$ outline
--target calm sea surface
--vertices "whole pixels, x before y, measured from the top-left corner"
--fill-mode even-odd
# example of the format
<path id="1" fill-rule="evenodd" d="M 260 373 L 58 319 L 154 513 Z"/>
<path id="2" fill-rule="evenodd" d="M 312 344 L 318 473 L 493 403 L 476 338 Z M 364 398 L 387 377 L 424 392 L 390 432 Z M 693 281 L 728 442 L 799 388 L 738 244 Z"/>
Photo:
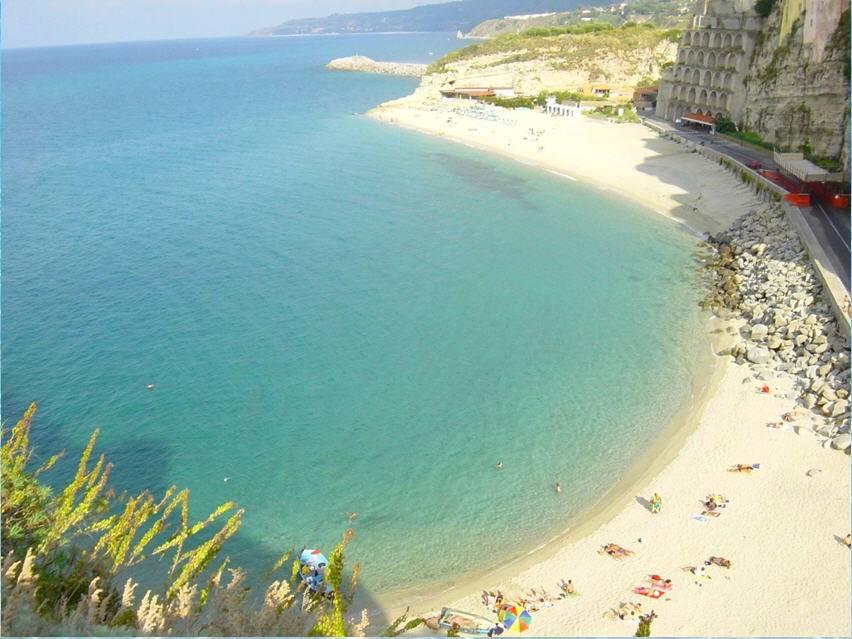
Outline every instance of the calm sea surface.
<path id="1" fill-rule="evenodd" d="M 356 511 L 350 556 L 363 562 L 362 582 L 373 595 L 433 584 L 504 563 L 563 529 L 571 516 L 591 506 L 650 444 L 688 395 L 700 346 L 691 239 L 668 222 L 611 196 L 519 164 L 371 121 L 360 114 L 377 103 L 411 92 L 414 79 L 324 71 L 327 59 L 358 53 L 380 59 L 425 61 L 460 44 L 447 34 L 158 42 L 4 52 L 2 121 L 2 413 L 9 423 L 32 401 L 40 403 L 34 437 L 43 454 L 64 447 L 74 459 L 94 427 L 103 429 L 99 446 L 115 462 L 114 483 L 120 489 L 161 491 L 172 483 L 190 488 L 197 517 L 230 498 L 246 508 L 245 523 L 228 554 L 258 576 L 283 550 L 308 544 L 330 549 Z M 58 482 L 71 471 L 68 462 L 53 477 Z"/>

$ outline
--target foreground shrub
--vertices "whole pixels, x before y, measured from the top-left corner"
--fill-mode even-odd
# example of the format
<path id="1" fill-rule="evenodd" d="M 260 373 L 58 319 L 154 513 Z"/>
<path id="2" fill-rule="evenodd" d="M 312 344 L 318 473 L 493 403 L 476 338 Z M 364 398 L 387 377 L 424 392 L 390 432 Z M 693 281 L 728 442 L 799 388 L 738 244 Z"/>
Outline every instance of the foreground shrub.
<path id="1" fill-rule="evenodd" d="M 225 559 L 200 586 L 197 581 L 215 561 L 226 542 L 239 530 L 243 513 L 233 502 L 224 502 L 202 521 L 189 522 L 189 491 L 170 486 L 158 500 L 148 492 L 117 498 L 107 484 L 111 468 L 102 455 L 90 466 L 98 431 L 93 433 L 79 460 L 74 478 L 55 495 L 38 477 L 53 467 L 62 454 L 54 455 L 38 468 L 31 469 L 30 427 L 36 408 L 33 403 L 9 433 L 2 431 L 2 484 L 0 494 L 2 525 L 2 635 L 112 635 L 295 636 L 363 636 L 369 621 L 364 610 L 358 620 L 344 617 L 357 584 L 358 566 L 354 567 L 348 583 L 344 583 L 344 551 L 353 533 L 348 530 L 329 556 L 326 578 L 336 593 L 332 600 L 300 592 L 298 555 L 292 562 L 287 577 L 270 582 L 260 602 L 250 598 L 245 572 Z M 170 558 L 163 592 L 146 591 L 140 600 L 135 594 L 138 586 L 126 572 L 152 556 Z M 288 563 L 289 552 L 275 563 L 271 575 Z"/>

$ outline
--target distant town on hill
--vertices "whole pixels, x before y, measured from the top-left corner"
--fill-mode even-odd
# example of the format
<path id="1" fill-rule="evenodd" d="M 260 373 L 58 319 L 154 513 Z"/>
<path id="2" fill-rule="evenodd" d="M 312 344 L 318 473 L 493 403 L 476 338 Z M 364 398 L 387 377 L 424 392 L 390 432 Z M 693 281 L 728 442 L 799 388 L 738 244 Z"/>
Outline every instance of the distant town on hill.
<path id="1" fill-rule="evenodd" d="M 404 32 L 423 31 L 430 32 L 451 31 L 469 31 L 478 24 L 486 20 L 508 16 L 570 11 L 582 6 L 596 6 L 610 4 L 610 0 L 461 0 L 447 3 L 419 6 L 405 10 L 344 14 L 336 14 L 326 17 L 289 20 L 276 26 L 256 31 L 250 35 L 281 35 L 347 33 Z"/>

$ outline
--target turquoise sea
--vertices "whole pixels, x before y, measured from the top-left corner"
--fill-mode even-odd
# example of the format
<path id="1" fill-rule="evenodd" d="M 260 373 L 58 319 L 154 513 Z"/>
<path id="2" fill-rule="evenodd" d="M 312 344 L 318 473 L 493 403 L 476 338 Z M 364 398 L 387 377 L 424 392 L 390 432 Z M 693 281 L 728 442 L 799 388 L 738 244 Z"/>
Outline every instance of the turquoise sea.
<path id="1" fill-rule="evenodd" d="M 178 41 L 5 51 L 2 80 L 2 414 L 8 424 L 36 400 L 35 443 L 44 454 L 65 447 L 70 457 L 52 478 L 60 482 L 94 427 L 103 429 L 99 446 L 115 462 L 114 483 L 119 489 L 161 491 L 172 483 L 190 488 L 196 516 L 231 498 L 246 509 L 244 525 L 227 554 L 257 577 L 284 549 L 306 545 L 330 549 L 357 511 L 349 556 L 362 562 L 365 591 L 379 598 L 402 588 L 425 588 L 500 565 L 563 530 L 571 519 L 591 507 L 653 442 L 688 396 L 702 348 L 691 237 L 666 220 L 610 195 L 514 162 L 372 121 L 361 114 L 375 104 L 411 92 L 413 79 L 324 71 L 330 58 L 358 53 L 385 60 L 426 61 L 460 44 L 449 34 L 393 35 Z"/>

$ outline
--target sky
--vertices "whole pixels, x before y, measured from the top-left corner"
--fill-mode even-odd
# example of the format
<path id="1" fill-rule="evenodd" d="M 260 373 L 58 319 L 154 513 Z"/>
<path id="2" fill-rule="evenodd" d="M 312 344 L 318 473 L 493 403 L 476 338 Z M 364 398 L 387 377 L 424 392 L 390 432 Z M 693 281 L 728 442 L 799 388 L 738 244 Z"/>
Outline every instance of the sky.
<path id="1" fill-rule="evenodd" d="M 324 16 L 329 14 L 400 9 L 422 4 L 430 4 L 447 0 L 2 0 L 0 27 L 3 48 L 47 46 L 84 43 L 243 35 L 252 30 L 275 25 L 290 18 Z"/>

